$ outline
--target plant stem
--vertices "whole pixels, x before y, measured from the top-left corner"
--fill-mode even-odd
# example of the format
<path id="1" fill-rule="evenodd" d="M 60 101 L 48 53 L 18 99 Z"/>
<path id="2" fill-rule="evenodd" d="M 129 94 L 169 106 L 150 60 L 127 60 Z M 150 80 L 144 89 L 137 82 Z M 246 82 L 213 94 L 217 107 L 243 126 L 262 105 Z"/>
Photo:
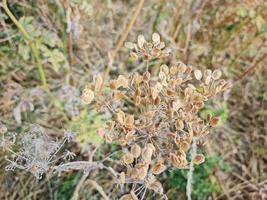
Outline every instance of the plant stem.
<path id="1" fill-rule="evenodd" d="M 21 23 L 20 23 L 9 9 L 7 5 L 7 0 L 3 0 L 3 4 L 2 6 L 6 13 L 12 21 L 17 27 L 21 33 L 22 33 L 26 41 L 28 41 L 34 57 L 36 61 L 36 63 L 38 67 L 39 73 L 42 81 L 43 87 L 47 90 L 48 88 L 45 73 L 41 62 L 40 55 L 39 51 L 34 41 L 24 28 Z"/>

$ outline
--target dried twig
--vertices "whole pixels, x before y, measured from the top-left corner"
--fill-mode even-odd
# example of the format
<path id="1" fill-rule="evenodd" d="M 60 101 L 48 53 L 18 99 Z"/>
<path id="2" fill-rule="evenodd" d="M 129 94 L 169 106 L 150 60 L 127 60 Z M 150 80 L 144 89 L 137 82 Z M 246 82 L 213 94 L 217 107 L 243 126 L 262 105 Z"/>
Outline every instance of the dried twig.
<path id="1" fill-rule="evenodd" d="M 127 29 L 123 31 L 123 34 L 120 39 L 115 48 L 111 53 L 109 56 L 109 62 L 105 71 L 104 76 L 104 81 L 106 80 L 110 71 L 111 66 L 119 50 L 122 46 L 127 37 L 133 26 L 136 21 L 137 18 L 143 6 L 144 2 L 144 0 L 140 0 L 135 11 L 135 12 L 132 17 L 131 20 L 126 28 Z"/>

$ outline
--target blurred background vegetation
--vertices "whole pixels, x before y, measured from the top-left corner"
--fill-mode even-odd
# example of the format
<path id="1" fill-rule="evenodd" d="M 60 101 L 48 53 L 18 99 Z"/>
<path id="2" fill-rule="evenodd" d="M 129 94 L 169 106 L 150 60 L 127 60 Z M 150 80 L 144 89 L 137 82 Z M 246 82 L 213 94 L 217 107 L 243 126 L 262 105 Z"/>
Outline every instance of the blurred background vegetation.
<path id="1" fill-rule="evenodd" d="M 64 129 L 71 130 L 77 133 L 76 142 L 69 146 L 77 155 L 78 159 L 88 159 L 89 152 L 97 146 L 99 151 L 108 153 L 111 149 L 101 141 L 96 131 L 105 124 L 105 118 L 98 115 L 96 109 L 80 105 L 79 93 L 96 72 L 103 74 L 106 67 L 110 65 L 110 76 L 121 74 L 128 74 L 145 66 L 142 61 L 131 61 L 126 50 L 120 43 L 122 37 L 127 36 L 127 41 L 134 41 L 139 33 L 149 38 L 153 32 L 158 32 L 172 50 L 172 56 L 164 61 L 168 63 L 178 60 L 201 69 L 221 69 L 225 78 L 233 84 L 230 90 L 208 102 L 201 114 L 204 119 L 209 112 L 220 117 L 219 126 L 214 129 L 209 137 L 209 142 L 202 150 L 208 155 L 206 162 L 195 169 L 193 183 L 193 199 L 267 199 L 267 48 L 267 2 L 263 0 L 150 0 L 144 1 L 132 0 L 8 0 L 8 7 L 32 40 L 28 41 L 1 6 L 0 11 L 0 122 L 4 124 L 12 131 L 19 132 L 32 123 L 37 123 L 48 129 L 51 136 L 61 137 Z M 82 173 L 63 174 L 59 177 L 45 178 L 39 182 L 25 172 L 5 172 L 4 152 L 0 152 L 0 182 L 0 199 L 71 199 L 74 191 L 82 177 Z M 169 199 L 185 199 L 186 170 L 170 170 L 160 177 Z M 92 186 L 90 181 L 85 181 L 79 192 L 79 199 L 102 199 L 101 195 Z M 108 194 L 112 189 L 105 172 L 94 172 L 88 177 L 103 187 Z M 32 45 L 36 46 L 47 83 L 47 88 L 44 87 Z M 141 9 L 128 35 L 126 31 L 139 5 Z M 156 71 L 160 64 L 152 66 L 151 71 Z M 154 199 L 153 194 L 148 199 Z"/>

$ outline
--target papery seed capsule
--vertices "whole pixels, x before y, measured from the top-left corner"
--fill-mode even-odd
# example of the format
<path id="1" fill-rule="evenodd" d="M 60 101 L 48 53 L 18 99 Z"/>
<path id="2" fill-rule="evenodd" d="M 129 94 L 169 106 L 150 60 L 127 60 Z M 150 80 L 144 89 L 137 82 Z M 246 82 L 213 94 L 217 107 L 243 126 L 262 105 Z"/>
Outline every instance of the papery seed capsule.
<path id="1" fill-rule="evenodd" d="M 217 80 L 221 77 L 222 73 L 220 70 L 216 69 L 212 74 L 212 78 L 215 80 Z"/>
<path id="2" fill-rule="evenodd" d="M 87 88 L 85 90 L 84 88 L 81 98 L 83 102 L 83 103 L 88 104 L 89 104 L 93 101 L 94 97 L 94 92 L 91 90 Z"/>
<path id="3" fill-rule="evenodd" d="M 149 72 L 147 70 L 143 75 L 143 80 L 147 82 L 150 80 L 150 76 L 151 76 Z"/>
<path id="4" fill-rule="evenodd" d="M 134 159 L 133 155 L 130 153 L 125 153 L 122 158 L 125 164 L 129 164 L 133 163 Z"/>
<path id="5" fill-rule="evenodd" d="M 127 78 L 122 75 L 119 75 L 118 80 L 117 78 L 117 83 L 119 86 L 120 87 L 127 88 L 129 84 L 129 82 Z"/>
<path id="6" fill-rule="evenodd" d="M 154 166 L 153 165 L 152 173 L 156 175 L 157 175 L 163 172 L 164 170 L 165 172 L 166 167 L 163 163 L 163 161 L 162 160 L 158 160 Z"/>
<path id="7" fill-rule="evenodd" d="M 189 147 L 190 147 L 188 143 L 186 141 L 182 141 L 180 144 L 181 151 L 182 149 L 184 152 L 188 151 Z"/>
<path id="8" fill-rule="evenodd" d="M 178 73 L 181 74 L 185 73 L 187 68 L 187 67 L 184 63 L 180 62 L 178 62 L 177 65 L 178 69 Z"/>
<path id="9" fill-rule="evenodd" d="M 175 75 L 178 73 L 178 69 L 177 65 L 172 65 L 174 66 L 171 66 L 170 70 L 170 74 Z"/>
<path id="10" fill-rule="evenodd" d="M 153 149 L 152 146 L 148 145 L 143 149 L 142 156 L 142 160 L 143 158 L 144 162 L 150 163 L 151 162 L 151 158 L 153 153 Z"/>
<path id="11" fill-rule="evenodd" d="M 128 129 L 132 129 L 134 125 L 134 115 L 128 115 L 125 119 L 124 123 L 125 127 L 130 128 Z"/>
<path id="12" fill-rule="evenodd" d="M 182 107 L 182 104 L 180 100 L 178 99 L 176 99 L 172 104 L 173 109 L 174 111 L 178 111 L 178 109 Z"/>
<path id="13" fill-rule="evenodd" d="M 162 91 L 163 87 L 161 83 L 157 82 L 155 86 L 156 91 L 159 93 Z"/>
<path id="14" fill-rule="evenodd" d="M 140 156 L 141 152 L 141 148 L 138 144 L 134 144 L 131 148 L 131 152 L 134 157 L 137 158 Z"/>
<path id="15" fill-rule="evenodd" d="M 167 75 L 169 74 L 169 67 L 167 65 L 163 64 L 163 66 L 162 64 L 160 68 L 161 70 L 162 71 Z"/>
<path id="16" fill-rule="evenodd" d="M 94 87 L 95 91 L 99 91 L 102 86 L 103 82 L 103 80 L 101 76 L 102 75 L 97 74 L 99 75 L 94 76 L 93 80 L 94 78 L 94 82 L 95 86 Z"/>
<path id="17" fill-rule="evenodd" d="M 154 181 L 154 182 L 148 185 L 148 187 L 149 189 L 154 191 L 155 192 L 159 194 L 163 194 L 163 189 L 162 184 L 158 181 Z"/>
<path id="18" fill-rule="evenodd" d="M 183 130 L 184 128 L 184 122 L 182 121 L 183 120 L 177 119 L 175 123 L 176 130 Z"/>
<path id="19" fill-rule="evenodd" d="M 138 86 L 135 91 L 135 96 L 141 96 L 141 90 Z"/>
<path id="20" fill-rule="evenodd" d="M 159 74 L 159 79 L 162 81 L 166 80 L 166 78 L 167 78 L 165 73 L 162 71 L 160 71 Z"/>
<path id="21" fill-rule="evenodd" d="M 144 36 L 142 35 L 138 35 L 137 42 L 137 43 L 139 47 L 139 48 L 143 48 L 144 45 L 146 41 Z"/>
<path id="22" fill-rule="evenodd" d="M 124 112 L 120 110 L 117 114 L 117 119 L 119 123 L 123 125 L 125 120 L 125 113 Z"/>
<path id="23" fill-rule="evenodd" d="M 160 96 L 157 96 L 154 101 L 154 104 L 157 106 L 159 106 L 161 102 L 161 100 Z"/>
<path id="24" fill-rule="evenodd" d="M 202 72 L 199 70 L 194 70 L 194 75 L 197 80 L 201 80 L 202 76 Z"/>
<path id="25" fill-rule="evenodd" d="M 193 163 L 198 165 L 204 162 L 205 162 L 205 156 L 202 154 L 196 154 L 193 159 Z"/>
<path id="26" fill-rule="evenodd" d="M 156 43 L 159 43 L 160 41 L 160 35 L 157 33 L 153 33 L 152 36 L 152 41 Z"/>

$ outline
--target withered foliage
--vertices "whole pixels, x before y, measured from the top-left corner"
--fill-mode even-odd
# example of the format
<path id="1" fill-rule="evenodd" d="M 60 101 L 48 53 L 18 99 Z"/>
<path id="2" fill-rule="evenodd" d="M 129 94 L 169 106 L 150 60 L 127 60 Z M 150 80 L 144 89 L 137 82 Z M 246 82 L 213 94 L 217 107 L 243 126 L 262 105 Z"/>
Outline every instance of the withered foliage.
<path id="1" fill-rule="evenodd" d="M 197 140 L 205 140 L 211 127 L 217 126 L 218 118 L 209 115 L 207 119 L 200 118 L 199 113 L 208 99 L 226 89 L 228 84 L 221 77 L 222 73 L 218 70 L 213 71 L 209 70 L 201 71 L 179 61 L 169 66 L 162 64 L 159 73 L 155 75 L 151 75 L 147 68 L 144 73 L 135 73 L 129 76 L 119 75 L 117 79 L 110 80 L 108 83 L 104 80 L 99 75 L 95 76 L 93 81 L 87 85 L 82 94 L 82 100 L 86 103 L 94 104 L 100 112 L 109 109 L 113 116 L 111 120 L 106 123 L 104 138 L 109 143 L 113 142 L 121 146 L 123 152 L 122 163 L 125 166 L 123 183 L 136 183 L 143 184 L 145 189 L 150 189 L 160 194 L 164 194 L 161 184 L 153 177 L 163 172 L 166 168 L 171 166 L 183 169 L 189 167 L 189 162 L 187 158 L 188 151 L 192 142 L 193 138 Z M 165 57 L 169 54 L 169 50 L 164 49 L 165 45 L 160 39 L 159 34 L 155 33 L 152 36 L 152 42 L 147 42 L 143 36 L 139 34 L 137 43 L 126 42 L 125 46 L 131 50 L 131 55 L 135 57 L 139 57 L 148 61 L 154 59 Z M 203 163 L 205 159 L 202 154 L 197 154 L 193 159 L 194 164 L 198 164 Z M 135 195 L 129 194 L 122 197 L 121 199 L 135 199 Z"/>

